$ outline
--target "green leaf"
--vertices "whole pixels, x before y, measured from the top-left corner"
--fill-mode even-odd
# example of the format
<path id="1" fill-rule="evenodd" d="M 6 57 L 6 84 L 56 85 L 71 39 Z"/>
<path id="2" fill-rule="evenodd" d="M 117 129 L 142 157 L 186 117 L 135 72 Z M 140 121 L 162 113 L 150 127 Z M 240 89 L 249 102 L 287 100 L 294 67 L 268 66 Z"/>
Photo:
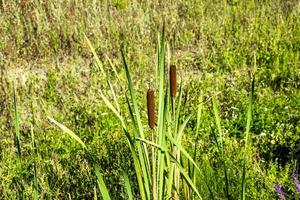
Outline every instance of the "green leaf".
<path id="1" fill-rule="evenodd" d="M 17 105 L 16 92 L 15 88 L 13 88 L 13 109 L 14 119 L 15 135 L 16 146 L 19 157 L 21 157 L 21 153 L 20 138 L 20 121 L 18 111 Z"/>
<path id="2" fill-rule="evenodd" d="M 173 155 L 169 154 L 172 159 L 176 164 L 176 165 L 180 172 L 183 176 L 184 178 L 187 182 L 189 186 L 190 186 L 200 199 L 202 199 L 202 198 L 199 192 L 191 179 L 188 175 L 188 174 L 185 170 Z"/>
<path id="3" fill-rule="evenodd" d="M 200 169 L 192 158 L 184 148 L 168 133 L 166 133 L 166 135 L 171 142 L 181 151 L 181 153 L 187 157 L 200 173 Z"/>
<path id="4" fill-rule="evenodd" d="M 34 200 L 38 200 L 38 176 L 37 172 L 36 155 L 36 148 L 34 136 L 33 126 L 31 124 L 31 132 L 32 146 L 34 153 L 34 161 L 33 165 L 34 169 L 34 174 L 33 191 L 33 198 Z"/>
<path id="5" fill-rule="evenodd" d="M 104 181 L 102 176 L 100 172 L 99 166 L 97 165 L 95 165 L 95 172 L 97 177 L 97 181 L 99 189 L 104 200 L 111 200 L 110 196 Z"/>
<path id="6" fill-rule="evenodd" d="M 222 152 L 223 150 L 223 135 L 221 127 L 221 120 L 219 114 L 218 105 L 219 107 L 217 99 L 214 96 L 213 101 L 213 109 L 215 118 L 218 131 L 219 135 L 218 141 L 216 141 L 220 144 L 221 150 Z"/>
<path id="7" fill-rule="evenodd" d="M 129 181 L 128 174 L 124 171 L 123 170 L 123 175 L 125 184 L 126 192 L 127 190 L 128 198 L 129 200 L 133 200 L 133 196 L 131 186 Z"/>
<path id="8" fill-rule="evenodd" d="M 105 96 L 100 89 L 100 95 L 107 107 L 117 116 L 121 123 L 123 128 L 126 129 L 127 129 L 127 128 L 124 121 L 122 116 L 120 114 L 112 104 Z"/>
<path id="9" fill-rule="evenodd" d="M 121 50 L 124 68 L 125 68 L 128 85 L 129 93 L 130 91 L 131 100 L 133 107 L 132 111 L 133 109 L 134 117 L 132 114 L 132 118 L 135 119 L 135 124 L 137 125 L 136 130 L 138 130 L 138 137 L 145 138 L 144 135 L 140 116 L 140 112 L 138 107 L 137 98 L 134 90 L 130 73 L 126 60 L 123 50 Z M 137 143 L 137 147 L 139 156 L 139 160 L 141 164 L 141 168 L 142 170 L 145 187 L 146 194 L 148 199 L 150 198 L 150 187 L 151 183 L 150 166 L 150 162 L 148 152 L 146 148 L 146 145 L 141 143 Z"/>
<path id="10" fill-rule="evenodd" d="M 102 64 L 98 57 L 98 56 L 95 50 L 87 36 L 84 34 L 85 39 L 93 55 L 97 65 L 100 69 L 104 77 L 105 78 L 106 78 L 106 74 L 105 72 Z"/>
<path id="11" fill-rule="evenodd" d="M 179 128 L 177 136 L 177 142 L 180 143 L 181 141 L 182 136 L 184 131 L 184 129 L 186 126 L 188 122 L 191 117 L 191 115 L 189 115 L 182 124 Z"/>
<path id="12" fill-rule="evenodd" d="M 241 199 L 244 200 L 245 200 L 246 196 L 246 171 L 247 153 L 249 136 L 251 125 L 253 108 L 253 104 L 254 86 L 254 77 L 251 83 L 251 91 L 249 96 L 247 114 L 247 118 L 245 135 L 245 139 L 244 156 L 243 164 L 242 181 L 242 190 Z"/>
<path id="13" fill-rule="evenodd" d="M 68 128 L 62 124 L 58 122 L 52 118 L 48 116 L 47 117 L 48 119 L 57 126 L 64 132 L 68 134 L 71 138 L 75 139 L 78 143 L 80 143 L 82 147 L 86 149 L 86 146 L 82 140 L 72 131 Z"/>

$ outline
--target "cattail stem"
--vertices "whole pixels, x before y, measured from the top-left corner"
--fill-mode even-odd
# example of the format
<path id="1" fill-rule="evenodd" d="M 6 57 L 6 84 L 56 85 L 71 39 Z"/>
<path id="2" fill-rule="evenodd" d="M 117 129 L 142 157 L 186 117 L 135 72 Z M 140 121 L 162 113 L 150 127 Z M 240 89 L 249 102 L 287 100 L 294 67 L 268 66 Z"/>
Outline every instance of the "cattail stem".
<path id="1" fill-rule="evenodd" d="M 176 95 L 176 67 L 175 65 L 171 65 L 170 68 L 170 92 L 172 97 L 175 97 Z"/>
<path id="2" fill-rule="evenodd" d="M 155 101 L 154 90 L 150 89 L 148 89 L 147 94 L 147 103 L 148 113 L 148 117 L 149 127 L 152 129 L 154 129 L 155 125 Z"/>

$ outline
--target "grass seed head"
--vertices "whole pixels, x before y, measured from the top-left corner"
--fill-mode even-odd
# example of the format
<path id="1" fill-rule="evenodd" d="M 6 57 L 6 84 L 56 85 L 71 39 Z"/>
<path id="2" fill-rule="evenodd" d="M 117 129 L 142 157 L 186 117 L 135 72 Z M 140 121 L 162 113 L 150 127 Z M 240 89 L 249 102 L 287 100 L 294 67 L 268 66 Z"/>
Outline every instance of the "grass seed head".
<path id="1" fill-rule="evenodd" d="M 148 117 L 149 127 L 152 129 L 154 129 L 155 125 L 155 101 L 154 90 L 152 89 L 148 89 L 147 94 L 147 103 L 148 113 Z"/>
<path id="2" fill-rule="evenodd" d="M 176 67 L 175 65 L 171 65 L 170 68 L 170 88 L 171 96 L 174 97 L 176 96 Z"/>

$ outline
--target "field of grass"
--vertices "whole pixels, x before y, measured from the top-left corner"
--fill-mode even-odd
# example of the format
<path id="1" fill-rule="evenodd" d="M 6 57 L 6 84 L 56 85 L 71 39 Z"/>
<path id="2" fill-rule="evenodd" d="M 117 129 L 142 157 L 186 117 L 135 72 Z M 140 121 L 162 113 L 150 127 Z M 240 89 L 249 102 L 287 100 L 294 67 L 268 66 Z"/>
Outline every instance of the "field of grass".
<path id="1" fill-rule="evenodd" d="M 54 0 L 50 1 L 32 0 L 0 0 L 0 199 L 140 199 L 144 200 L 181 199 L 191 200 L 202 199 L 300 199 L 299 169 L 300 152 L 300 2 L 296 0 L 219 0 L 150 0 Z"/>

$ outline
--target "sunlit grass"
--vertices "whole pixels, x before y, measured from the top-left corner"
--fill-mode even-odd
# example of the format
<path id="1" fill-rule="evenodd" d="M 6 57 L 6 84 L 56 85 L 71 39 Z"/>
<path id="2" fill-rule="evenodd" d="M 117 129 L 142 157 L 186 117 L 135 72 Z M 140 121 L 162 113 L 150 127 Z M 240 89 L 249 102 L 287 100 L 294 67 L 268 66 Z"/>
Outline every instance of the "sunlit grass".
<path id="1" fill-rule="evenodd" d="M 300 145 L 298 108 L 299 102 L 299 28 L 300 4 L 296 1 L 170 1 L 66 1 L 0 1 L 0 199 L 100 199 L 104 198 L 119 199 L 161 199 L 170 197 L 182 199 L 198 199 L 200 195 L 204 199 L 276 199 L 275 185 L 282 185 L 287 199 L 297 198 L 291 176 L 295 161 L 299 157 Z M 147 90 L 154 94 L 154 111 L 147 120 Z M 255 74 L 255 93 L 251 92 L 249 85 L 253 78 Z M 165 38 L 159 30 L 165 23 Z M 175 73 L 176 81 L 169 78 Z"/>

